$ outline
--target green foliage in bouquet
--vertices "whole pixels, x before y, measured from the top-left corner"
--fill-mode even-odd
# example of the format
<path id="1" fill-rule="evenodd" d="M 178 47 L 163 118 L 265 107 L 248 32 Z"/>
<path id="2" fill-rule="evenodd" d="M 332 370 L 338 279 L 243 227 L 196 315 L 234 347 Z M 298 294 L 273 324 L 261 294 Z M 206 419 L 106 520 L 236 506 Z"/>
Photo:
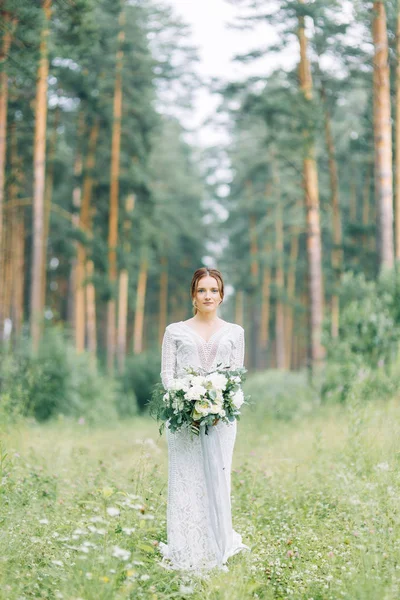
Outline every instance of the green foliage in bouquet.
<path id="1" fill-rule="evenodd" d="M 161 435 L 168 420 L 170 432 L 175 432 L 187 423 L 194 435 L 200 435 L 200 428 L 205 428 L 205 434 L 208 434 L 208 428 L 219 421 L 230 422 L 240 419 L 240 407 L 249 400 L 243 396 L 242 385 L 245 379 L 246 370 L 243 366 L 236 369 L 222 368 L 219 364 L 214 371 L 208 372 L 190 367 L 186 367 L 186 373 L 183 377 L 174 379 L 167 390 L 160 382 L 154 386 L 151 399 L 148 404 L 150 416 L 161 422 L 159 429 Z"/>

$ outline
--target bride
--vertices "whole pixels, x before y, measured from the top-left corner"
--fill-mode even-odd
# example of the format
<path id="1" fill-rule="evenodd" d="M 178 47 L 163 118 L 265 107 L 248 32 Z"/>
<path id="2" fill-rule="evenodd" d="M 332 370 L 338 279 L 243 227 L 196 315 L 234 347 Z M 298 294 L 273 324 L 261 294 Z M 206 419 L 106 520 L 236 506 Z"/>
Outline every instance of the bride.
<path id="1" fill-rule="evenodd" d="M 168 444 L 168 463 L 167 544 L 160 542 L 159 547 L 163 557 L 160 564 L 167 568 L 187 571 L 202 572 L 217 567 L 227 570 L 225 564 L 229 557 L 243 550 L 251 550 L 242 541 L 241 535 L 232 528 L 231 509 L 231 465 L 237 427 L 237 421 L 226 423 L 216 419 L 206 436 L 203 427 L 199 436 L 194 436 L 187 424 L 174 434 L 168 429 L 168 422 L 165 430 Z M 195 317 L 167 325 L 162 344 L 162 367 L 161 376 L 163 385 L 167 390 L 173 378 L 185 375 L 184 367 L 191 366 L 210 371 L 219 365 L 233 369 L 243 366 L 244 350 L 244 331 L 241 326 L 226 322 L 217 316 L 217 310 L 224 298 L 224 283 L 219 270 L 202 267 L 194 272 L 191 285 L 191 293 Z"/>

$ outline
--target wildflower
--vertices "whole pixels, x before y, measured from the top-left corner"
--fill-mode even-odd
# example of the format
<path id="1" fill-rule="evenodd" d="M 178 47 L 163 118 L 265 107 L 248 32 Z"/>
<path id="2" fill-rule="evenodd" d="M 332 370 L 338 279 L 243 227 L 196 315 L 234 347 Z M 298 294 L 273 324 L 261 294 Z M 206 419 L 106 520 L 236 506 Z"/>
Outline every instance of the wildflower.
<path id="1" fill-rule="evenodd" d="M 112 517 L 115 517 L 119 515 L 120 513 L 119 509 L 115 507 L 107 507 L 107 514 Z"/>
<path id="2" fill-rule="evenodd" d="M 78 420 L 78 424 L 80 425 L 84 425 L 85 424 L 85 420 L 84 417 L 80 417 Z"/>
<path id="3" fill-rule="evenodd" d="M 147 574 L 143 574 L 142 576 L 141 574 L 140 580 L 145 581 L 149 580 L 150 578 L 151 577 Z"/>
<path id="4" fill-rule="evenodd" d="M 45 525 L 49 524 L 49 520 L 46 518 L 42 518 L 44 519 L 40 519 L 39 522 L 40 524 L 44 524 Z"/>
<path id="5" fill-rule="evenodd" d="M 53 560 L 51 561 L 54 565 L 62 567 L 63 566 L 64 566 L 62 561 L 60 560 Z"/>
<path id="6" fill-rule="evenodd" d="M 136 528 L 129 528 L 123 527 L 125 528 L 122 528 L 123 533 L 127 534 L 125 535 L 130 535 L 134 532 Z"/>
<path id="7" fill-rule="evenodd" d="M 382 470 L 383 471 L 387 471 L 389 470 L 389 466 L 387 462 L 383 462 L 376 465 L 376 469 Z"/>
<path id="8" fill-rule="evenodd" d="M 113 549 L 112 556 L 113 556 L 120 559 L 125 561 L 129 559 L 131 552 L 127 550 L 123 549 L 118 546 L 114 546 Z"/>

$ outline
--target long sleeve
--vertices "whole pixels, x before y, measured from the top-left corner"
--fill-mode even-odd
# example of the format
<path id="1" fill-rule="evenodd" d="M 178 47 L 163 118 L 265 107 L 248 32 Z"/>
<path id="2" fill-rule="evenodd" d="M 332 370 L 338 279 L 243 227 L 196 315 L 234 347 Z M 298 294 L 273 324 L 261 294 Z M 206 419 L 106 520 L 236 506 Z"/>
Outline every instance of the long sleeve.
<path id="1" fill-rule="evenodd" d="M 161 373 L 160 373 L 163 385 L 165 389 L 168 389 L 175 375 L 176 357 L 176 342 L 167 327 L 165 331 L 162 344 L 161 361 Z"/>
<path id="2" fill-rule="evenodd" d="M 236 337 L 235 343 L 232 351 L 231 362 L 231 368 L 234 369 L 245 366 L 244 365 L 245 339 L 244 334 L 244 329 L 240 326 L 239 332 Z"/>

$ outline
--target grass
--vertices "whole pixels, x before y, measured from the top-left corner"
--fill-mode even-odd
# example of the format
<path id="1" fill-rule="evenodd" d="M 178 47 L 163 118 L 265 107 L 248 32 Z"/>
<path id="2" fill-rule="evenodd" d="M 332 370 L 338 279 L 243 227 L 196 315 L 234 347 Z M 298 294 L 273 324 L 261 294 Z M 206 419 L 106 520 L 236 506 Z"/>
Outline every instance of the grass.
<path id="1" fill-rule="evenodd" d="M 157 541 L 166 539 L 167 450 L 165 436 L 159 438 L 156 423 L 144 418 L 96 429 L 83 423 L 60 421 L 45 425 L 25 423 L 2 432 L 0 460 L 0 597 L 9 600 L 31 598 L 82 600 L 157 599 L 177 598 L 243 600 L 247 598 L 321 600 L 397 600 L 400 596 L 400 406 L 397 399 L 387 403 L 321 408 L 291 421 L 271 419 L 259 408 L 248 408 L 239 424 L 232 473 L 232 502 L 234 526 L 253 551 L 230 558 L 228 573 L 218 573 L 205 580 L 166 571 L 158 565 Z"/>

